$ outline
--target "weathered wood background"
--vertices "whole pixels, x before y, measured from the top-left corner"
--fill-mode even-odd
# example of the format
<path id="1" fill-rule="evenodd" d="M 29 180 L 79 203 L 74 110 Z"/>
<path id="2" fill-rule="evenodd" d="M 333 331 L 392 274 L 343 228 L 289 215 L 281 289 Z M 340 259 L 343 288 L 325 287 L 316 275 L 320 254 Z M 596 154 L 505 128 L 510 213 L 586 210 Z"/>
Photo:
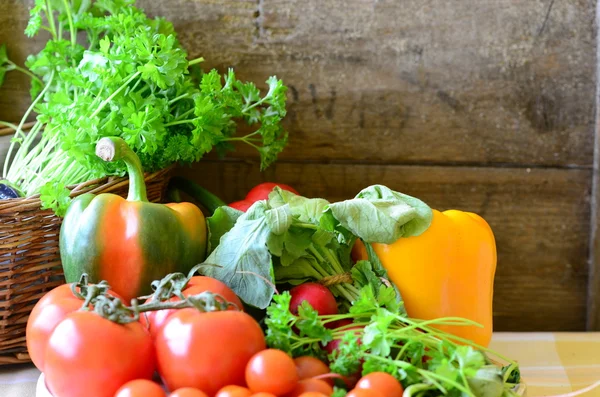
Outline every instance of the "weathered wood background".
<path id="1" fill-rule="evenodd" d="M 495 288 L 495 324 L 497 330 L 580 330 L 599 327 L 596 316 L 596 275 L 593 271 L 596 216 L 593 186 L 594 174 L 596 66 L 596 1 L 588 0 L 223 0 L 138 1 L 152 15 L 163 15 L 173 21 L 190 56 L 204 56 L 206 66 L 223 70 L 233 66 L 240 77 L 261 82 L 275 72 L 289 87 L 289 112 L 285 123 L 290 132 L 290 143 L 277 164 L 260 174 L 255 153 L 243 147 L 222 161 L 211 156 L 192 169 L 181 169 L 227 200 L 238 200 L 257 182 L 268 180 L 293 184 L 302 194 L 335 200 L 349 198 L 368 184 L 379 183 L 421 198 L 437 209 L 457 208 L 477 212 L 489 220 L 498 241 L 498 266 Z M 8 44 L 11 57 L 20 61 L 40 43 L 27 39 L 22 34 L 31 0 L 0 0 L 0 41 Z M 12 73 L 0 94 L 0 120 L 15 120 L 28 104 L 27 81 Z"/>

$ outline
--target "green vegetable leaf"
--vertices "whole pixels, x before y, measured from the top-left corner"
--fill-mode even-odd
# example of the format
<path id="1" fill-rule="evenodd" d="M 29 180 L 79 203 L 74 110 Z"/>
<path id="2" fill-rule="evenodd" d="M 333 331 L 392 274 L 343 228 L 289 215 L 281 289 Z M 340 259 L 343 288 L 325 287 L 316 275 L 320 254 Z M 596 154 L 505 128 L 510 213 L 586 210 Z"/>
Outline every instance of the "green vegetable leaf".
<path id="1" fill-rule="evenodd" d="M 220 240 L 220 244 L 214 249 L 204 263 L 217 265 L 220 267 L 207 266 L 201 270 L 206 275 L 225 282 L 245 303 L 263 309 L 269 305 L 274 293 L 273 285 L 268 284 L 274 282 L 272 278 L 272 268 L 271 257 L 266 246 L 269 235 L 271 231 L 264 215 L 266 208 L 265 203 L 258 201 L 245 214 L 239 217 L 233 228 L 223 235 Z"/>
<path id="2" fill-rule="evenodd" d="M 332 372 L 347 376 L 355 374 L 359 370 L 363 348 L 360 342 L 361 334 L 356 332 L 345 332 L 341 339 L 338 348 L 329 356 L 330 366 Z"/>
<path id="3" fill-rule="evenodd" d="M 334 386 L 334 391 L 331 397 L 344 397 L 346 396 L 348 392 L 345 389 Z"/>
<path id="4" fill-rule="evenodd" d="M 394 339 L 389 330 L 390 325 L 395 321 L 396 317 L 394 314 L 384 309 L 379 309 L 376 314 L 372 319 L 370 324 L 365 327 L 364 331 L 363 344 L 374 354 L 382 356 L 386 356 L 390 355 Z"/>
<path id="5" fill-rule="evenodd" d="M 329 210 L 333 216 L 341 225 L 366 242 L 373 242 L 391 244 L 401 237 L 417 236 L 424 232 L 429 226 L 433 216 L 430 208 L 422 201 L 413 197 L 393 191 L 383 185 L 374 185 L 363 190 L 353 199 L 331 204 Z"/>
<path id="6" fill-rule="evenodd" d="M 291 344 L 293 336 L 292 325 L 295 322 L 296 318 L 290 311 L 291 296 L 287 290 L 281 294 L 273 296 L 273 301 L 267 309 L 267 316 L 265 319 L 265 325 L 267 326 L 266 335 L 267 345 L 272 348 L 282 350 L 289 354 L 292 354 Z"/>
<path id="7" fill-rule="evenodd" d="M 280 236 L 287 232 L 290 227 L 292 223 L 292 216 L 288 206 L 283 206 L 273 208 L 265 213 L 267 223 L 273 234 Z"/>
<path id="8" fill-rule="evenodd" d="M 221 237 L 232 229 L 238 219 L 243 213 L 243 212 L 227 206 L 221 206 L 216 209 L 212 216 L 207 218 L 208 234 L 208 244 L 207 251 L 209 255 L 219 244 Z"/>
<path id="9" fill-rule="evenodd" d="M 41 209 L 52 209 L 57 215 L 61 217 L 65 215 L 71 201 L 70 196 L 70 191 L 62 184 L 56 182 L 45 184 L 41 189 L 40 195 L 41 205 Z"/>
<path id="10" fill-rule="evenodd" d="M 333 339 L 331 330 L 326 328 L 320 320 L 318 312 L 310 306 L 310 304 L 304 300 L 298 308 L 298 314 L 299 320 L 295 323 L 300 332 L 300 336 L 305 336 L 312 338 L 319 339 L 321 343 L 325 344 Z"/>
<path id="11" fill-rule="evenodd" d="M 42 24 L 42 15 L 41 15 L 45 8 L 45 0 L 36 0 L 34 7 L 30 11 L 30 18 L 26 27 L 25 33 L 28 37 L 32 37 L 36 35 L 40 29 Z"/>
<path id="12" fill-rule="evenodd" d="M 287 266 L 278 266 L 276 261 L 274 268 L 275 278 L 278 283 L 288 283 L 293 285 L 297 285 L 312 280 L 318 280 L 323 277 L 316 271 L 314 266 L 317 260 L 310 256 L 305 256 L 297 259 Z"/>

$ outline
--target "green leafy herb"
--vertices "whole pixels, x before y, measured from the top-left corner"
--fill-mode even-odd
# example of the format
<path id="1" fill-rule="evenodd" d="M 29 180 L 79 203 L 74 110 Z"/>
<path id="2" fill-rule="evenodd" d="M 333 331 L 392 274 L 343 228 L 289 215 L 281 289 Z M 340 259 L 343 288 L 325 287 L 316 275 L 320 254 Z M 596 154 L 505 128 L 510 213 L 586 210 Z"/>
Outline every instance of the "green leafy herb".
<path id="1" fill-rule="evenodd" d="M 145 171 L 154 171 L 178 163 L 193 163 L 213 149 L 222 154 L 239 141 L 256 149 L 260 156 L 262 170 L 270 165 L 285 146 L 288 135 L 281 123 L 285 116 L 286 88 L 274 75 L 265 81 L 267 92 L 262 92 L 253 83 L 238 80 L 232 70 L 222 75 L 215 70 L 199 73 L 199 82 L 189 71 L 202 62 L 202 58 L 188 60 L 186 51 L 179 42 L 172 24 L 161 18 L 150 19 L 129 0 L 104 0 L 77 2 L 35 1 L 26 31 L 27 36 L 34 36 L 41 30 L 49 31 L 51 37 L 39 53 L 29 56 L 26 63 L 28 70 L 17 66 L 6 57 L 5 47 L 0 47 L 0 84 L 7 70 L 21 70 L 32 77 L 32 105 L 22 117 L 25 121 L 34 110 L 37 114 L 37 123 L 27 135 L 19 128 L 4 165 L 3 177 L 20 186 L 27 196 L 38 193 L 44 185 L 57 183 L 67 186 L 105 175 L 124 175 L 126 169 L 122 163 L 106 163 L 96 157 L 94 151 L 95 143 L 104 136 L 118 136 L 124 139 L 140 158 Z M 42 198 L 48 206 L 63 212 L 68 203 L 53 195 L 48 188 Z M 253 130 L 244 136 L 236 136 L 237 126 L 243 123 Z"/>
<path id="2" fill-rule="evenodd" d="M 437 395 L 483 397 L 514 396 L 513 384 L 502 377 L 518 371 L 517 364 L 488 349 L 481 350 L 474 346 L 455 343 L 453 336 L 431 326 L 450 324 L 457 325 L 473 325 L 472 321 L 455 318 L 443 318 L 427 321 L 412 319 L 392 307 L 383 307 L 369 284 L 360 289 L 360 299 L 355 302 L 348 314 L 319 316 L 305 301 L 296 317 L 289 312 L 291 298 L 288 292 L 275 296 L 273 304 L 266 310 L 267 342 L 270 347 L 280 348 L 295 357 L 308 354 L 321 358 L 324 354 L 323 347 L 330 340 L 340 340 L 339 345 L 328 358 L 332 372 L 347 376 L 356 374 L 362 368 L 362 375 L 377 371 L 389 372 L 402 383 L 408 396 L 427 391 L 433 396 Z M 352 325 L 329 330 L 325 328 L 325 324 L 342 319 L 352 319 Z M 488 354 L 509 362 L 508 369 L 489 364 Z"/>
<path id="3" fill-rule="evenodd" d="M 54 183 L 50 184 L 47 184 L 42 187 L 40 192 L 42 204 L 41 209 L 52 209 L 59 216 L 64 216 L 66 207 L 70 200 L 70 191 L 63 186 L 58 183 Z"/>

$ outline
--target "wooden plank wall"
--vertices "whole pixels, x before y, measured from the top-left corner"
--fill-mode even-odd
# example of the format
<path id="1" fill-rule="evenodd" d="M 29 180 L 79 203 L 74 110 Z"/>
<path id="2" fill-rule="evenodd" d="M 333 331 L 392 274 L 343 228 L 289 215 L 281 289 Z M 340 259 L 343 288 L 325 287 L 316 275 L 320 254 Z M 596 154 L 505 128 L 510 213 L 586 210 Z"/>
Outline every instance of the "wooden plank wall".
<path id="1" fill-rule="evenodd" d="M 292 184 L 303 194 L 337 200 L 348 198 L 369 184 L 378 183 L 421 198 L 437 209 L 455 208 L 477 212 L 489 220 L 498 241 L 498 268 L 495 287 L 495 322 L 497 330 L 532 331 L 584 330 L 587 320 L 593 166 L 595 139 L 596 45 L 595 0 L 499 0 L 495 1 L 381 0 L 139 0 L 139 4 L 153 15 L 163 15 L 173 21 L 190 56 L 204 56 L 207 66 L 223 70 L 233 66 L 240 77 L 263 83 L 270 74 L 278 74 L 289 87 L 289 112 L 285 122 L 291 139 L 279 162 L 261 174 L 254 153 L 243 146 L 222 161 L 211 156 L 194 167 L 180 170 L 231 202 L 242 197 L 249 188 L 260 181 L 272 180 Z M 0 42 L 8 43 L 11 56 L 20 59 L 40 42 L 27 41 L 21 34 L 30 1 L 0 0 Z M 27 85 L 18 76 L 10 76 L 0 96 L 0 119 L 14 119 L 27 106 Z M 595 327 L 595 316 L 588 316 Z"/>

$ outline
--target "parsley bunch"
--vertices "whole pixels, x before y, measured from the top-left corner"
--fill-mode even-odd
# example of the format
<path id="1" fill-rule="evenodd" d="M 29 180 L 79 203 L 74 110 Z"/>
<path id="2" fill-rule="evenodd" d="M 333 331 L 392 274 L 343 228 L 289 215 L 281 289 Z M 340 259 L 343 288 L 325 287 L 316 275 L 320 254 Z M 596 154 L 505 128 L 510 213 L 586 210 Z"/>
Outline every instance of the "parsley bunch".
<path id="1" fill-rule="evenodd" d="M 402 383 L 406 396 L 506 397 L 517 396 L 512 390 L 520 380 L 517 363 L 490 350 L 435 328 L 442 325 L 467 326 L 477 325 L 466 319 L 449 317 L 430 320 L 418 320 L 410 318 L 403 313 L 395 298 L 395 293 L 391 287 L 384 287 L 376 294 L 370 285 L 361 289 L 359 300 L 354 302 L 348 313 L 343 314 L 320 316 L 305 300 L 299 308 L 297 317 L 289 311 L 291 297 L 288 291 L 274 297 L 273 302 L 268 308 L 265 321 L 268 346 L 285 351 L 294 357 L 310 355 L 329 361 L 331 372 L 346 376 L 360 372 L 364 375 L 378 371 L 390 373 Z M 323 347 L 333 340 L 341 340 L 339 347 L 328 357 Z M 343 319 L 353 320 L 352 324 L 329 330 L 326 325 Z M 490 355 L 507 363 L 503 368 L 489 359 Z"/>
<path id="2" fill-rule="evenodd" d="M 95 143 L 104 136 L 118 136 L 124 139 L 140 158 L 145 171 L 154 171 L 178 162 L 191 163 L 199 160 L 208 152 L 214 149 L 221 153 L 233 149 L 233 142 L 242 141 L 259 151 L 262 170 L 273 162 L 287 143 L 287 133 L 280 124 L 285 115 L 286 87 L 275 76 L 267 79 L 268 91 L 262 95 L 255 83 L 239 81 L 231 69 L 222 77 L 215 69 L 205 74 L 197 66 L 203 59 L 188 60 L 186 51 L 179 42 L 172 24 L 162 18 L 149 19 L 142 10 L 133 6 L 134 0 L 36 0 L 25 32 L 30 38 L 42 30 L 50 31 L 51 38 L 38 54 L 29 56 L 26 62 L 27 70 L 20 68 L 8 59 L 4 47 L 0 48 L 0 80 L 8 70 L 18 69 L 32 76 L 31 94 L 33 100 L 18 126 L 4 166 L 3 177 L 19 187 L 27 196 L 42 192 L 43 205 L 62 214 L 68 204 L 68 193 L 65 186 L 108 175 L 125 175 L 125 165 L 102 162 L 94 153 Z M 32 112 L 37 113 L 37 121 L 29 134 L 24 133 L 21 128 Z M 242 137 L 235 136 L 240 121 L 252 127 L 253 131 Z"/>

